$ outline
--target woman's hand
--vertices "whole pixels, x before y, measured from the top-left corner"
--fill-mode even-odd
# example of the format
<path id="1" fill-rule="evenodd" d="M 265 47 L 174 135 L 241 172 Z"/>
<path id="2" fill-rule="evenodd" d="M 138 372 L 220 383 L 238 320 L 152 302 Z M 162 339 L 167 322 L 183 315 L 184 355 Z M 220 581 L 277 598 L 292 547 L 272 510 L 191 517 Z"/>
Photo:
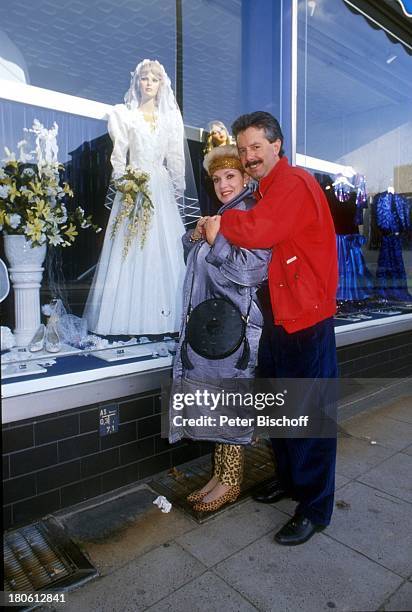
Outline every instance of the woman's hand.
<path id="1" fill-rule="evenodd" d="M 198 221 L 196 226 L 192 233 L 191 237 L 193 241 L 197 241 L 203 238 L 204 240 L 205 236 L 205 224 L 209 218 L 210 217 L 206 216 L 205 217 L 201 217 Z"/>
<path id="2" fill-rule="evenodd" d="M 214 244 L 215 240 L 220 228 L 221 217 L 220 215 L 216 215 L 208 218 L 205 227 L 206 240 L 211 246 Z"/>

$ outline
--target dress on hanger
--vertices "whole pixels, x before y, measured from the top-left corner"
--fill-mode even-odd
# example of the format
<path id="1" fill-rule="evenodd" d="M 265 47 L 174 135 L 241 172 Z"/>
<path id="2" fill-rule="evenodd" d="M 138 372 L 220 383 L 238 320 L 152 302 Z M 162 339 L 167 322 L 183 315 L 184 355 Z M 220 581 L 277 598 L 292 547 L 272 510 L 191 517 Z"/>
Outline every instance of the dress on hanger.
<path id="1" fill-rule="evenodd" d="M 137 238 L 124 258 L 123 249 L 128 220 L 123 220 L 114 237 L 111 237 L 111 228 L 121 206 L 121 193 L 116 193 L 107 228 L 102 251 L 87 301 L 84 315 L 87 319 L 89 329 L 98 334 L 109 335 L 159 334 L 178 331 L 180 325 L 182 306 L 182 289 L 185 270 L 181 237 L 185 231 L 176 200 L 176 194 L 185 191 L 185 164 L 183 138 L 183 123 L 179 110 L 173 108 L 159 114 L 154 124 L 147 122 L 138 107 L 130 108 L 125 104 L 115 105 L 109 118 L 108 129 L 114 145 L 111 160 L 114 180 L 120 178 L 125 172 L 126 164 L 149 174 L 149 188 L 154 210 L 144 247 Z"/>
<path id="2" fill-rule="evenodd" d="M 398 194 L 387 191 L 378 194 L 374 197 L 372 210 L 376 224 L 381 233 L 381 242 L 376 273 L 378 286 L 377 292 L 384 298 L 395 300 L 411 300 L 412 297 L 408 290 L 406 273 L 403 258 L 401 236 L 411 229 L 410 206 L 406 198 Z"/>
<path id="3" fill-rule="evenodd" d="M 371 297 L 373 293 L 373 278 L 367 266 L 362 249 L 367 239 L 359 233 L 359 228 L 357 224 L 359 208 L 357 202 L 356 192 L 348 192 L 345 201 L 339 200 L 330 181 L 325 190 L 334 223 L 337 243 L 339 278 L 337 293 L 338 302 L 362 301 Z"/>

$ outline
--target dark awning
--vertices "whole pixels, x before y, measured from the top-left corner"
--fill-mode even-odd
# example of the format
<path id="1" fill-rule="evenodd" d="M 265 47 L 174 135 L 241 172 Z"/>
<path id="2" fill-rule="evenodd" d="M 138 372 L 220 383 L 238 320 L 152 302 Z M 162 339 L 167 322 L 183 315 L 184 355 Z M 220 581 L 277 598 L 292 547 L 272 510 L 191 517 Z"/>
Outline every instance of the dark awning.
<path id="1" fill-rule="evenodd" d="M 408 54 L 412 55 L 412 18 L 406 16 L 397 0 L 344 0 L 345 3 L 352 12 L 363 16 L 367 21 L 369 25 L 375 29 L 383 29 L 387 35 L 391 42 L 402 44 Z"/>

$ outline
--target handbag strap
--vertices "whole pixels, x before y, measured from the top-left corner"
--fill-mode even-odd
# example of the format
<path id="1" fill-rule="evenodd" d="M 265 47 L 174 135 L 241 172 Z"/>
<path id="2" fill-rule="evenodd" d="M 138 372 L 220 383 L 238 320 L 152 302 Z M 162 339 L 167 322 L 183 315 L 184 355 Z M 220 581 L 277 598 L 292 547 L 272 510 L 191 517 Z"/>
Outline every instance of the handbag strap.
<path id="1" fill-rule="evenodd" d="M 186 322 L 188 321 L 191 313 L 192 309 L 191 301 L 193 292 L 195 276 L 195 272 L 197 263 L 197 259 L 199 251 L 203 243 L 203 239 L 199 244 L 194 247 L 196 249 L 194 253 L 193 260 L 193 268 L 189 298 L 186 316 Z M 250 289 L 250 298 L 246 315 L 240 314 L 246 325 L 248 324 L 249 318 L 253 300 L 253 295 L 252 288 L 248 288 Z"/>
<path id="2" fill-rule="evenodd" d="M 195 248 L 193 259 L 193 267 L 190 292 L 186 316 L 186 322 L 188 321 L 191 313 L 192 308 L 191 303 L 192 296 L 194 285 L 195 276 L 195 272 L 197 261 L 197 257 L 200 249 L 202 245 L 203 239 L 199 244 L 195 245 L 194 250 Z"/>
<path id="3" fill-rule="evenodd" d="M 192 370 L 194 367 L 189 357 L 187 349 L 187 345 L 188 343 L 186 330 L 187 324 L 189 320 L 192 308 L 191 306 L 191 302 L 194 284 L 196 263 L 197 263 L 197 256 L 202 243 L 202 240 L 199 244 L 195 245 L 194 249 L 195 249 L 193 257 L 193 268 L 189 298 L 188 305 L 186 313 L 186 317 L 185 336 L 182 343 L 181 348 L 181 360 L 183 365 L 186 370 Z"/>

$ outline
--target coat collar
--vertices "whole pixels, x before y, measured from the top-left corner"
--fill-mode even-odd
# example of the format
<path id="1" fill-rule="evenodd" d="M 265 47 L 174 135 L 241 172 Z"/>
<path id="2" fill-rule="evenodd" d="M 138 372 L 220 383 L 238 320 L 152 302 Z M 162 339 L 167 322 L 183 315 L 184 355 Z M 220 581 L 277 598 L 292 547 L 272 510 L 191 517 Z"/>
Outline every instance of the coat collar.
<path id="1" fill-rule="evenodd" d="M 257 188 L 257 184 L 255 181 L 251 180 L 243 191 L 231 201 L 225 204 L 218 210 L 217 214 L 220 215 L 227 210 L 229 210 L 237 206 L 240 202 L 249 197 L 254 193 Z"/>
<path id="2" fill-rule="evenodd" d="M 288 159 L 286 156 L 282 156 L 272 169 L 268 175 L 262 178 L 259 182 L 258 194 L 258 198 L 262 198 L 267 189 L 271 185 L 275 178 L 280 173 L 289 166 Z"/>

